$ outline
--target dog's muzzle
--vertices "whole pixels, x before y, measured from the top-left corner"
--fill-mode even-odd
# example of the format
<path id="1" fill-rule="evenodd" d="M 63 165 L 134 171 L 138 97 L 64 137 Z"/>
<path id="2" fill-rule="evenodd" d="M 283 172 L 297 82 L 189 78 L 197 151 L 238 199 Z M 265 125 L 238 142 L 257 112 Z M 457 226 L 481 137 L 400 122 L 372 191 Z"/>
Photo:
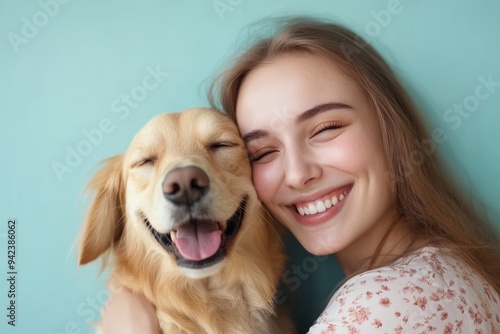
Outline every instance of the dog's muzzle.
<path id="1" fill-rule="evenodd" d="M 178 226 L 176 229 L 166 233 L 161 233 L 154 229 L 146 216 L 142 212 L 142 217 L 145 224 L 162 247 L 169 253 L 174 255 L 178 266 L 194 269 L 200 269 L 209 267 L 223 260 L 227 255 L 228 250 L 236 236 L 244 219 L 248 197 L 244 196 L 235 212 L 226 222 L 224 231 L 220 223 L 206 218 L 200 219 L 193 217 L 189 217 L 186 222 Z M 187 195 L 183 198 L 193 198 Z"/>

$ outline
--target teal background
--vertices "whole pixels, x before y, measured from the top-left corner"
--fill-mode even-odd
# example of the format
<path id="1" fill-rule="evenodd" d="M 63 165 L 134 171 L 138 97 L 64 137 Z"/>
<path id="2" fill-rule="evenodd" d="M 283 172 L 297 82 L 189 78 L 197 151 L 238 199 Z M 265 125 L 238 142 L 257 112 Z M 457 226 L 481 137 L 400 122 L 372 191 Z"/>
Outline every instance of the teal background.
<path id="1" fill-rule="evenodd" d="M 500 184 L 500 139 L 500 86 L 492 86 L 488 97 L 480 99 L 468 116 L 446 113 L 455 104 L 471 103 L 482 78 L 500 83 L 500 1 L 440 0 L 399 0 L 398 12 L 389 18 L 380 14 L 395 4 L 394 0 L 354 1 L 350 0 L 272 1 L 257 0 L 183 1 L 74 0 L 60 3 L 55 0 L 0 0 L 0 333 L 91 333 L 88 322 L 97 320 L 107 294 L 104 285 L 106 274 L 99 276 L 98 264 L 77 268 L 75 243 L 89 199 L 83 196 L 83 189 L 103 158 L 123 152 L 134 134 L 149 119 L 162 112 L 207 105 L 205 91 L 210 78 L 238 46 L 237 37 L 249 23 L 270 15 L 299 14 L 317 14 L 331 18 L 354 29 L 378 49 L 392 65 L 424 111 L 430 127 L 444 129 L 447 140 L 435 146 L 467 196 L 496 226 L 500 228 L 500 207 L 498 203 Z M 288 271 L 288 279 L 296 283 L 292 296 L 288 298 L 302 334 L 318 315 L 332 290 L 342 277 L 338 266 L 333 259 L 319 260 L 306 254 L 292 239 L 290 249 L 290 266 L 302 268 L 301 274 Z M 10 217 L 17 219 L 17 327 L 7 326 L 7 221 Z M 85 132 L 96 128 L 106 122 L 107 133 L 89 149 L 87 154 L 59 179 L 53 169 L 54 162 L 65 164 L 68 146 L 74 150 L 85 137 Z M 120 99 L 135 89 L 137 95 L 148 70 L 157 68 L 164 73 L 160 83 L 123 116 L 127 105 Z M 12 42 L 14 34 L 23 38 L 23 28 L 27 38 L 16 47 Z M 40 24 L 37 30 L 29 30 L 27 22 Z"/>

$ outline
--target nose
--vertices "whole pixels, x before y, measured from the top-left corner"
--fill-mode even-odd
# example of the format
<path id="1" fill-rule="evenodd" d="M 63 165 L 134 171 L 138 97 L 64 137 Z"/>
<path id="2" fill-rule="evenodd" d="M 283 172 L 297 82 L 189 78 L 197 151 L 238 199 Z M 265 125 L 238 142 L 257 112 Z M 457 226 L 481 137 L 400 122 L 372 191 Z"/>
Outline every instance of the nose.
<path id="1" fill-rule="evenodd" d="M 305 152 L 301 152 L 300 154 L 288 154 L 286 161 L 286 165 L 284 166 L 285 180 L 284 180 L 286 185 L 292 188 L 299 189 L 304 187 L 308 185 L 316 179 L 318 179 L 321 174 L 321 169 L 320 165 Z"/>
<path id="2" fill-rule="evenodd" d="M 164 197 L 169 201 L 176 205 L 190 205 L 200 200 L 206 193 L 209 187 L 209 179 L 206 173 L 201 169 L 195 166 L 189 166 L 178 168 L 171 170 L 165 177 L 162 186 Z"/>

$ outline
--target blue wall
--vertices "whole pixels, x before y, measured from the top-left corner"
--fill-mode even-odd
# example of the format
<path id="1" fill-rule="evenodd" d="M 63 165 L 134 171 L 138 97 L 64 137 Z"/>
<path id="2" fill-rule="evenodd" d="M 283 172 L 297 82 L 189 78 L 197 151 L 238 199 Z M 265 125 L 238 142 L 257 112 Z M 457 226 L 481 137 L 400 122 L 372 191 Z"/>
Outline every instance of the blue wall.
<path id="1" fill-rule="evenodd" d="M 207 104 L 205 90 L 210 77 L 237 46 L 236 39 L 243 26 L 268 15 L 299 14 L 319 14 L 330 17 L 360 33 L 388 59 L 425 112 L 430 128 L 443 130 L 447 139 L 435 147 L 445 158 L 450 171 L 470 198 L 493 223 L 500 227 L 500 209 L 498 198 L 500 186 L 499 113 L 500 97 L 500 2 L 456 0 L 429 1 L 399 0 L 356 1 L 340 0 L 288 1 L 240 0 L 196 1 L 40 0 L 0 0 L 0 9 L 0 282 L 0 333 L 90 333 L 86 322 L 96 320 L 107 294 L 103 284 L 107 274 L 98 276 L 98 264 L 77 268 L 74 245 L 89 199 L 83 196 L 82 190 L 102 159 L 124 151 L 133 135 L 148 120 L 158 113 Z M 317 259 L 306 254 L 295 244 L 291 249 L 291 263 L 302 272 L 288 271 L 287 279 L 294 282 L 294 296 L 288 298 L 304 330 L 321 310 L 327 297 L 342 275 L 333 259 Z M 8 221 L 12 218 L 17 220 L 16 289 L 16 327 L 8 326 L 7 247 Z M 143 80 L 149 75 L 153 78 L 144 86 Z M 89 134 L 94 134 L 93 142 L 86 141 Z"/>

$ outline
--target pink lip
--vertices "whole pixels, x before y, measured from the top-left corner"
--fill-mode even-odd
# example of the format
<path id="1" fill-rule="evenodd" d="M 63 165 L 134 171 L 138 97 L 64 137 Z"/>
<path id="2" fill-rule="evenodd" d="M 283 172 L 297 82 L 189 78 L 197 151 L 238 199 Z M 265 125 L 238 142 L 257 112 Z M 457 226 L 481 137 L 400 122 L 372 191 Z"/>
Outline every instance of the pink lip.
<path id="1" fill-rule="evenodd" d="M 351 192 L 352 185 L 349 185 L 348 188 L 349 189 L 347 195 L 345 195 L 344 199 L 340 201 L 337 205 L 323 212 L 312 215 L 307 215 L 301 216 L 297 211 L 294 204 L 288 207 L 295 219 L 299 224 L 307 227 L 311 227 L 320 225 L 326 222 L 336 216 L 341 210 L 345 204 L 348 199 Z M 344 187 L 341 188 L 344 189 Z"/>

